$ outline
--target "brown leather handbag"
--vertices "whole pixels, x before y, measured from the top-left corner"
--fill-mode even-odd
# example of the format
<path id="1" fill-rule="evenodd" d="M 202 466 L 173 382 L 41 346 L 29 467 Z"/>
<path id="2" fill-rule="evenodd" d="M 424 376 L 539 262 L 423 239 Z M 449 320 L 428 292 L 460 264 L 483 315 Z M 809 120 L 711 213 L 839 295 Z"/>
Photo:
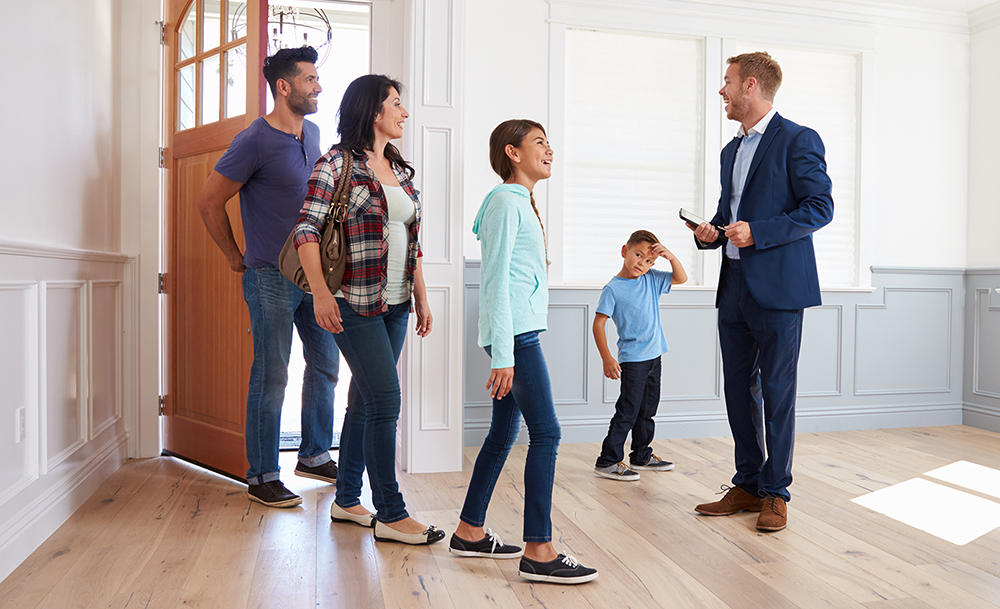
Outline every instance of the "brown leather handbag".
<path id="1" fill-rule="evenodd" d="M 321 265 L 325 279 L 331 293 L 336 293 L 340 288 L 347 264 L 347 238 L 345 228 L 345 223 L 350 193 L 351 176 L 353 169 L 353 153 L 349 150 L 342 150 L 343 160 L 341 175 L 337 177 L 335 189 L 331 204 L 331 208 L 321 235 L 320 246 Z M 295 229 L 293 228 L 284 245 L 279 256 L 279 270 L 288 279 L 306 292 L 311 292 L 295 246 Z"/>

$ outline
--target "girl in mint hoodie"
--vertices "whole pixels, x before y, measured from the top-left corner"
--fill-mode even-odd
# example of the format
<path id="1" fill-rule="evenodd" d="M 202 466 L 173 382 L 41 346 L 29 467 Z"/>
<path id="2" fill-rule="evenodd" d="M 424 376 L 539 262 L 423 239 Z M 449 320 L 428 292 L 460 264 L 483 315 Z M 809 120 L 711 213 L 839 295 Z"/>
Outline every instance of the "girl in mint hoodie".
<path id="1" fill-rule="evenodd" d="M 571 556 L 557 553 L 551 542 L 551 499 L 560 429 L 552 400 L 550 380 L 537 334 L 545 330 L 548 303 L 546 250 L 543 227 L 531 192 L 536 183 L 551 176 L 552 152 L 541 124 L 526 120 L 508 120 L 497 127 L 490 137 L 490 161 L 494 170 L 504 181 L 487 195 L 472 226 L 482 248 L 482 273 L 479 325 L 479 343 L 493 359 L 487 387 L 493 406 L 491 426 L 475 464 L 459 523 L 450 543 L 450 551 L 462 557 L 520 558 L 519 574 L 528 580 L 576 585 L 597 578 L 597 570 L 585 567 Z M 487 508 L 499 475 L 518 434 L 522 414 L 530 432 L 524 479 L 524 549 L 505 543 L 484 527 Z"/>

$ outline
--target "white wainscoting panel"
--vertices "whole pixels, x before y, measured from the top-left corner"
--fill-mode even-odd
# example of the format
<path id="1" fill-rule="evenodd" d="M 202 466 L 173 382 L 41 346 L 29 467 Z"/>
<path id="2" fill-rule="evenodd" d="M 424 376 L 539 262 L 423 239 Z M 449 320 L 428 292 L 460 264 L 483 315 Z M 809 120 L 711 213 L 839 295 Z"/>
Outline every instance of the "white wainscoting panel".
<path id="1" fill-rule="evenodd" d="M 452 153 L 453 147 L 452 142 L 453 132 L 451 128 L 426 127 L 422 129 L 422 148 L 424 161 L 421 174 L 422 196 L 421 245 L 424 256 L 422 261 L 423 265 L 451 263 L 453 231 L 448 230 L 452 223 L 452 198 L 449 186 L 452 182 L 451 170 L 453 163 Z"/>
<path id="2" fill-rule="evenodd" d="M 123 296 L 138 287 L 125 281 L 126 256 L 116 253 L 56 248 L 44 245 L 0 242 L 0 461 L 0 484 L 5 491 L 0 498 L 0 579 L 5 577 L 58 527 L 122 464 L 127 456 L 128 431 L 121 419 L 124 409 L 135 404 L 123 404 L 123 344 L 136 342 L 136 333 L 127 331 L 122 320 L 137 315 L 134 303 L 126 305 Z M 25 438 L 17 434 L 16 413 L 25 410 Z"/>
<path id="3" fill-rule="evenodd" d="M 423 106 L 428 107 L 453 107 L 454 67 L 454 20 L 456 16 L 452 0 L 423 0 Z"/>
<path id="4" fill-rule="evenodd" d="M 410 340 L 420 341 L 422 372 L 419 379 L 421 399 L 420 418 L 420 431 L 447 430 L 452 429 L 450 391 L 452 384 L 451 371 L 448 365 L 448 348 L 451 343 L 450 328 L 446 323 L 434 327 L 432 332 L 426 337 L 411 336 Z M 439 316 L 443 319 L 449 319 L 452 313 L 449 306 L 450 302 L 451 288 L 445 287 L 427 287 L 428 303 L 435 316 Z"/>
<path id="5" fill-rule="evenodd" d="M 404 82 L 409 84 L 411 118 L 400 149 L 417 169 L 416 182 L 420 190 L 423 213 L 420 238 L 423 250 L 422 269 L 435 320 L 432 332 L 418 349 L 410 338 L 400 359 L 407 372 L 402 380 L 404 415 L 400 465 L 412 474 L 460 470 L 462 466 L 462 319 L 462 235 L 468 233 L 461 201 L 462 185 L 462 88 L 457 80 L 463 72 L 465 0 L 405 0 L 390 3 L 390 10 L 400 17 Z"/>
<path id="6" fill-rule="evenodd" d="M 38 323 L 37 319 L 38 289 L 35 283 L 0 282 L 0 377 L 0 487 L 6 490 L 0 497 L 0 507 L 38 478 L 38 365 Z M 19 420 L 24 417 L 25 434 L 21 437 Z"/>
<path id="7" fill-rule="evenodd" d="M 90 390 L 88 396 L 90 429 L 88 438 L 93 439 L 121 419 L 121 372 L 122 360 L 121 356 L 122 300 L 120 281 L 95 281 L 91 283 L 90 349 L 90 367 L 89 382 Z"/>
<path id="8" fill-rule="evenodd" d="M 857 318 L 855 360 L 855 395 L 935 393 L 945 393 L 951 390 L 953 291 L 948 288 L 915 288 L 885 287 L 884 292 L 884 304 L 857 305 Z"/>
<path id="9" fill-rule="evenodd" d="M 44 391 L 41 440 L 43 461 L 41 470 L 43 474 L 57 466 L 86 444 L 88 427 L 86 394 L 88 390 L 86 380 L 87 350 L 86 323 L 87 282 L 83 281 L 50 281 L 44 283 L 43 318 L 45 338 L 42 342 L 44 364 L 42 386 Z"/>

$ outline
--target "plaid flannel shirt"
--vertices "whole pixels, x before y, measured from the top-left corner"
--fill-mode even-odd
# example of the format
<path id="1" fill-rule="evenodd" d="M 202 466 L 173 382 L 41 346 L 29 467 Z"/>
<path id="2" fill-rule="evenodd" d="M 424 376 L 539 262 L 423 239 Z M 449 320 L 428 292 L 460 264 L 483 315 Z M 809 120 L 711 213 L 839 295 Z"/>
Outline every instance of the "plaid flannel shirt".
<path id="1" fill-rule="evenodd" d="M 348 261 L 341 289 L 347 301 L 357 313 L 363 316 L 374 316 L 387 311 L 385 293 L 388 257 L 388 216 L 386 199 L 380 183 L 367 164 L 368 155 L 363 152 L 354 152 L 347 216 L 345 224 L 348 246 Z M 343 156 L 341 150 L 333 149 L 322 156 L 316 163 L 308 183 L 308 190 L 295 231 L 295 248 L 306 242 L 319 242 L 332 205 L 332 198 L 336 190 L 337 176 L 341 175 Z M 408 290 L 412 292 L 417 257 L 422 256 L 418 239 L 421 211 L 418 193 L 401 167 L 393 164 L 393 171 L 401 186 L 414 203 L 416 209 L 415 220 L 410 226 L 404 278 Z"/>

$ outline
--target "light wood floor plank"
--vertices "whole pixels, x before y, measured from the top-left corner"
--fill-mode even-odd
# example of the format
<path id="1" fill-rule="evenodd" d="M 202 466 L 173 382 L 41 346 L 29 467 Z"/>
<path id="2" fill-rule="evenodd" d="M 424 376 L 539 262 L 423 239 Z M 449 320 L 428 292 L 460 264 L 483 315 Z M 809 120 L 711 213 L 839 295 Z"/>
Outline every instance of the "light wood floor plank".
<path id="1" fill-rule="evenodd" d="M 317 529 L 328 521 L 328 507 L 325 511 L 327 515 L 326 519 L 322 519 L 325 499 L 332 496 L 330 491 L 317 489 L 317 492 L 304 494 L 302 506 L 288 510 L 267 510 L 259 553 L 249 591 L 248 606 L 253 607 L 281 609 L 316 606 L 317 576 Z"/>
<path id="2" fill-rule="evenodd" d="M 42 600 L 75 564 L 94 541 L 108 526 L 155 470 L 162 466 L 162 462 L 154 459 L 129 461 L 109 478 L 77 511 L 7 578 L 0 585 L 0 605 L 28 608 L 37 607 Z"/>
<path id="3" fill-rule="evenodd" d="M 517 576 L 517 560 L 466 559 L 449 554 L 446 540 L 429 548 L 374 542 L 370 529 L 329 521 L 332 485 L 292 476 L 295 454 L 282 453 L 283 482 L 304 498 L 303 506 L 285 510 L 269 509 L 247 500 L 245 486 L 167 457 L 128 463 L 0 586 L 0 607 L 229 608 L 259 607 L 513 609 L 520 607 L 555 609 L 694 607 L 724 609 L 815 607 L 854 609 L 1000 608 L 1000 528 L 960 547 L 851 502 L 856 497 L 915 477 L 976 493 L 926 476 L 926 472 L 962 459 L 1000 470 L 1000 434 L 955 425 L 951 427 L 799 434 L 788 529 L 767 535 L 755 530 L 756 513 L 711 518 L 695 514 L 694 505 L 712 500 L 733 475 L 731 438 L 655 440 L 654 452 L 677 465 L 671 472 L 642 472 L 639 482 L 627 483 L 596 477 L 592 472 L 600 444 L 562 445 L 559 450 L 552 517 L 554 544 L 600 570 L 598 580 L 578 587 L 528 583 Z M 478 448 L 470 447 L 461 473 L 397 476 L 412 515 L 451 534 L 457 523 Z M 522 543 L 526 445 L 513 450 L 491 499 L 486 525 L 510 543 Z M 366 479 L 361 502 L 372 507 Z"/>
<path id="4" fill-rule="evenodd" d="M 196 561 L 191 575 L 184 585 L 181 601 L 185 607 L 214 608 L 226 606 L 241 607 L 247 606 L 250 591 L 266 526 L 266 520 L 273 518 L 283 518 L 285 514 L 249 500 L 246 494 L 246 487 L 234 481 L 223 480 L 226 490 L 220 516 L 214 524 Z"/>
<path id="5" fill-rule="evenodd" d="M 913 597 L 909 598 L 867 603 L 864 605 L 868 609 L 937 609 L 936 606 L 927 603 L 919 599 Z M 951 605 L 958 608 L 961 605 Z"/>
<path id="6" fill-rule="evenodd" d="M 147 479 L 144 484 L 84 551 L 81 557 L 43 600 L 38 607 L 67 608 L 102 606 L 109 603 L 120 591 L 120 586 L 131 576 L 133 567 L 148 560 L 150 550 L 162 537 L 169 524 L 175 522 L 173 516 L 184 503 L 185 494 L 190 485 L 203 478 L 204 474 L 199 470 L 178 462 L 164 460 L 154 474 Z"/>
<path id="7" fill-rule="evenodd" d="M 789 600 L 796 607 L 806 609 L 832 607 L 840 609 L 863 609 L 862 605 L 820 579 L 812 573 L 792 562 L 773 562 L 746 566 L 742 567 L 765 584 Z"/>

